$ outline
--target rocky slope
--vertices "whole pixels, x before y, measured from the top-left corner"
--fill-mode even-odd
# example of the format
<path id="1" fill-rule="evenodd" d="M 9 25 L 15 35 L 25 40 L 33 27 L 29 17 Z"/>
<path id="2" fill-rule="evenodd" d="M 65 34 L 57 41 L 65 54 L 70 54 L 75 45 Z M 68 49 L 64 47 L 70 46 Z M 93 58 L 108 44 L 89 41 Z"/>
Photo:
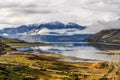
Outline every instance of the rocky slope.
<path id="1" fill-rule="evenodd" d="M 89 42 L 98 42 L 111 43 L 120 43 L 120 29 L 113 29 L 109 30 L 104 30 L 95 34 L 91 37 L 90 37 L 84 41 Z"/>

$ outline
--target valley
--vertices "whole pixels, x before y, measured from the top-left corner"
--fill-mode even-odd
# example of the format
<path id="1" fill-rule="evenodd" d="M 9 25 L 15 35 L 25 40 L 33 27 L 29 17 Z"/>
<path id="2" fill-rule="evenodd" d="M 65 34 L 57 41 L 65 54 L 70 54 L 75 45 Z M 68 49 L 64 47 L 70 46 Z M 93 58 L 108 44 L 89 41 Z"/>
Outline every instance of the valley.
<path id="1" fill-rule="evenodd" d="M 0 80 L 120 80 L 120 9 L 120 0 L 0 0 Z"/>
<path id="2" fill-rule="evenodd" d="M 82 79 L 89 80 L 94 80 L 92 79 L 100 80 L 114 78 L 115 70 L 117 69 L 113 69 L 110 73 L 109 70 L 111 66 L 109 63 L 110 62 L 100 62 L 95 60 L 80 59 L 83 60 L 79 62 L 75 62 L 65 61 L 65 60 L 70 58 L 74 60 L 78 58 L 73 58 L 69 56 L 65 56 L 58 54 L 57 54 L 39 53 L 35 51 L 17 51 L 16 49 L 11 48 L 13 45 L 10 46 L 9 45 L 7 49 L 3 49 L 3 51 L 7 52 L 5 54 L 1 54 L 0 59 L 0 79 L 3 80 L 9 79 L 16 80 L 14 79 L 23 80 L 52 80 L 50 79 L 59 80 L 78 80 Z M 23 44 L 27 46 L 28 46 L 27 44 L 31 45 L 31 43 L 25 43 L 25 41 L 22 45 L 20 40 L 4 38 L 1 38 L 2 44 L 3 42 L 7 44 L 10 43 L 14 44 L 18 43 L 20 43 L 16 45 L 18 46 L 24 47 Z M 117 78 L 119 80 L 120 75 L 119 77 L 118 75 Z M 49 46 L 47 45 L 41 45 L 44 46 Z M 120 72 L 120 70 L 117 71 Z M 93 62 L 88 62 L 91 61 Z M 78 45 L 77 43 L 76 45 Z M 33 44 L 32 46 L 34 46 Z M 40 44 L 39 46 L 41 46 Z M 15 48 L 15 46 L 13 47 Z"/>
<path id="3" fill-rule="evenodd" d="M 99 33 L 95 34 L 91 34 L 81 33 L 86 27 L 71 23 L 65 25 L 61 23 L 57 22 L 53 24 L 50 23 L 37 25 L 29 25 L 29 29 L 28 31 L 28 26 L 21 26 L 16 28 L 12 28 L 6 29 L 1 30 L 0 45 L 1 45 L 0 58 L 0 79 L 3 80 L 34 80 L 87 80 L 101 80 L 120 79 L 119 72 L 120 74 L 120 67 L 117 62 L 115 62 L 109 61 L 113 59 L 112 57 L 113 53 L 117 53 L 119 54 L 120 45 L 119 44 L 119 29 L 111 30 L 106 30 L 102 31 Z M 17 35 L 13 35 L 13 30 L 15 30 L 14 34 L 16 34 Z M 45 24 L 46 28 L 42 28 Z M 51 26 L 57 26 L 53 28 Z M 117 61 L 114 57 L 115 60 L 112 61 Z M 59 26 L 63 26 L 62 28 Z M 118 57 L 117 60 L 118 62 Z"/>

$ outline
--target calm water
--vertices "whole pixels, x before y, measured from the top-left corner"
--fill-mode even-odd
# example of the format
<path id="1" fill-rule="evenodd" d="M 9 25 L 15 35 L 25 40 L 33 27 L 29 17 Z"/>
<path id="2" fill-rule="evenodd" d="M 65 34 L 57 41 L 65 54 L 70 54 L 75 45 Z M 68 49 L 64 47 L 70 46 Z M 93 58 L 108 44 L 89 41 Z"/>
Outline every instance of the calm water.
<path id="1" fill-rule="evenodd" d="M 96 43 L 98 44 L 94 43 L 54 43 L 53 45 L 47 46 L 42 46 L 32 47 L 28 47 L 16 48 L 21 51 L 32 50 L 36 50 L 41 53 L 48 53 L 55 54 L 59 54 L 67 56 L 75 57 L 77 58 L 92 59 L 97 60 L 108 61 L 111 55 L 103 54 L 99 54 L 95 53 L 98 52 L 108 50 L 120 50 L 120 45 L 106 44 L 102 44 L 98 43 L 100 44 Z"/>

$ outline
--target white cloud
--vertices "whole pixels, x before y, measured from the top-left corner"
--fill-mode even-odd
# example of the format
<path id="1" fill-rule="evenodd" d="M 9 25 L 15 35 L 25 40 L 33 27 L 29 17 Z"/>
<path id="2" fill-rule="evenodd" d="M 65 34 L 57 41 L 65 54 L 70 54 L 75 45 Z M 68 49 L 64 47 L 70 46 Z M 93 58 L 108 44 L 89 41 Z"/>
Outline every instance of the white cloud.
<path id="1" fill-rule="evenodd" d="M 82 34 L 87 34 L 92 33 L 94 32 L 87 31 L 86 33 L 86 30 L 82 30 L 76 29 L 72 28 L 74 29 L 56 29 L 52 30 L 50 29 L 44 28 L 42 29 L 34 30 L 24 34 L 22 35 L 54 35 L 58 36 L 63 35 L 69 35 Z"/>
<path id="2" fill-rule="evenodd" d="M 18 0 L 0 0 L 0 28 L 8 27 L 12 27 L 17 25 L 28 24 L 44 22 L 54 21 L 69 22 L 74 22 L 78 23 L 82 25 L 92 25 L 98 22 L 98 21 L 107 22 L 111 21 L 120 16 L 120 10 L 119 12 L 120 4 L 120 0 L 22 0 L 24 1 Z M 97 26 L 94 26 L 94 28 L 97 28 Z M 101 27 L 100 25 L 99 27 Z"/>

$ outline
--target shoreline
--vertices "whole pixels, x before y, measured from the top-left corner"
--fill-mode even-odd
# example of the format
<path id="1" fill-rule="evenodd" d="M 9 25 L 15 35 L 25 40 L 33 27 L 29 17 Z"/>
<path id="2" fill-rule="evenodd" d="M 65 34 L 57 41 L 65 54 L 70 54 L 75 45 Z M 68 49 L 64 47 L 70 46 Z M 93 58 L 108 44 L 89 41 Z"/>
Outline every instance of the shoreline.
<path id="1" fill-rule="evenodd" d="M 97 52 L 98 54 L 102 54 L 115 55 L 120 55 L 120 50 L 107 50 L 109 51 Z"/>
<path id="2" fill-rule="evenodd" d="M 61 56 L 65 58 L 59 59 L 57 61 L 63 61 L 63 62 L 90 62 L 90 63 L 93 63 L 93 62 L 107 62 L 102 60 L 88 59 L 87 58 L 85 59 L 85 58 L 77 58 L 77 57 L 72 57 L 72 56 L 65 56 L 60 54 L 40 53 L 39 52 L 38 53 L 34 51 L 12 51 L 12 52 L 7 52 L 7 54 L 4 55 L 12 55 L 12 54 L 17 54 L 17 55 L 25 55 L 25 54 L 28 54 L 28 55 L 50 55 L 50 56 Z M 5 56 L 3 55 L 3 56 Z"/>

